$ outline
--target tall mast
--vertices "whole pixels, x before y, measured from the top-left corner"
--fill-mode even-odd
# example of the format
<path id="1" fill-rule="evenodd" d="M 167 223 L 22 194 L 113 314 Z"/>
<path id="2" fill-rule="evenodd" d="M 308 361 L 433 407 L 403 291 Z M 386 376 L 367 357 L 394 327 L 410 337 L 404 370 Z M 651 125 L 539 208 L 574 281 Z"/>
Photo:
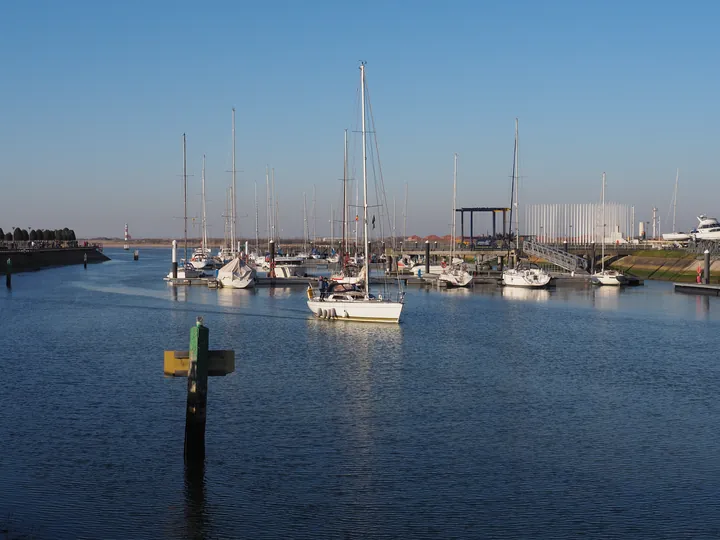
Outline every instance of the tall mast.
<path id="1" fill-rule="evenodd" d="M 369 295 L 370 270 L 369 265 L 368 243 L 369 239 L 368 222 L 368 197 L 367 174 L 367 160 L 365 114 L 365 62 L 360 64 L 361 80 L 361 104 L 362 126 L 362 157 L 363 179 L 363 200 L 364 234 L 363 238 L 364 242 L 364 247 L 365 285 L 366 295 Z"/>
<path id="2" fill-rule="evenodd" d="M 393 200 L 393 231 L 392 248 L 394 252 L 396 245 L 396 212 L 396 198 L 394 195 Z"/>
<path id="3" fill-rule="evenodd" d="M 306 195 L 303 191 L 303 251 L 307 254 L 308 227 L 307 214 L 306 199 Z"/>
<path id="4" fill-rule="evenodd" d="M 677 232 L 676 223 L 676 213 L 677 197 L 678 189 L 679 173 L 679 169 L 678 167 L 676 174 L 675 190 L 674 197 L 673 202 L 674 200 L 673 209 L 673 225 L 672 232 Z"/>
<path id="5" fill-rule="evenodd" d="M 407 225 L 408 195 L 408 185 L 406 181 L 405 186 L 405 197 L 403 217 L 404 218 L 403 223 L 403 239 L 401 243 L 403 245 L 407 238 L 406 223 Z"/>
<path id="6" fill-rule="evenodd" d="M 316 220 L 317 222 L 316 213 L 316 191 L 315 184 L 313 184 L 313 188 L 312 211 L 312 233 L 313 245 L 315 245 L 317 241 L 316 230 Z"/>
<path id="7" fill-rule="evenodd" d="M 255 206 L 256 220 L 255 218 L 256 226 L 255 234 L 256 238 L 256 242 L 255 251 L 256 255 L 259 254 L 259 211 L 258 207 L 257 186 L 257 181 L 254 182 L 255 194 Z"/>
<path id="8" fill-rule="evenodd" d="M 451 236 L 451 248 L 450 265 L 454 264 L 453 263 L 454 256 L 456 237 L 456 196 L 457 174 L 457 162 L 458 154 L 454 152 L 454 161 L 453 184 L 452 214 L 452 218 L 451 223 L 452 223 Z"/>
<path id="9" fill-rule="evenodd" d="M 268 253 L 270 250 L 270 243 L 272 240 L 271 211 L 270 193 L 269 170 L 269 166 L 266 165 L 266 212 L 268 249 Z"/>
<path id="10" fill-rule="evenodd" d="M 515 210 L 516 247 L 517 252 L 519 249 L 519 139 L 518 120 L 516 117 L 515 122 L 515 173 L 514 184 L 515 182 L 515 198 L 514 202 Z"/>
<path id="11" fill-rule="evenodd" d="M 602 217 L 603 221 L 602 228 L 602 236 L 601 243 L 602 241 L 601 254 L 601 272 L 605 273 L 604 272 L 604 264 L 605 242 L 605 228 L 606 224 L 605 209 L 605 180 L 606 176 L 604 171 L 602 177 Z"/>
<path id="12" fill-rule="evenodd" d="M 205 169 L 206 157 L 203 153 L 203 161 L 201 182 L 202 206 L 202 222 L 203 236 L 202 245 L 203 255 L 207 254 L 206 253 L 207 245 L 207 235 L 206 212 L 205 182 Z"/>
<path id="13" fill-rule="evenodd" d="M 272 212 L 273 210 L 273 239 L 277 241 L 279 239 L 278 230 L 278 206 L 275 191 L 274 166 L 271 170 L 272 206 L 273 205 Z"/>
<path id="14" fill-rule="evenodd" d="M 334 248 L 334 210 L 332 205 L 331 204 L 330 213 L 330 221 L 331 243 L 331 250 L 335 249 Z"/>
<path id="15" fill-rule="evenodd" d="M 232 111 L 232 181 L 231 204 L 231 252 L 234 257 L 236 250 L 236 160 L 235 162 L 236 157 L 235 152 L 236 152 L 235 129 L 235 109 L 233 106 Z"/>
<path id="16" fill-rule="evenodd" d="M 347 221 L 347 191 L 346 187 L 347 183 L 348 155 L 348 139 L 347 135 L 348 131 L 346 128 L 344 134 L 344 161 L 343 184 L 343 204 L 342 233 L 343 253 L 341 253 L 342 262 L 341 263 L 342 267 L 345 267 L 344 259 L 345 261 L 344 255 L 348 252 L 346 227 Z"/>
<path id="17" fill-rule="evenodd" d="M 187 227 L 187 178 L 186 155 L 186 136 L 184 132 L 183 137 L 183 182 L 184 204 L 184 241 L 185 261 L 186 265 L 188 261 L 188 250 Z"/>

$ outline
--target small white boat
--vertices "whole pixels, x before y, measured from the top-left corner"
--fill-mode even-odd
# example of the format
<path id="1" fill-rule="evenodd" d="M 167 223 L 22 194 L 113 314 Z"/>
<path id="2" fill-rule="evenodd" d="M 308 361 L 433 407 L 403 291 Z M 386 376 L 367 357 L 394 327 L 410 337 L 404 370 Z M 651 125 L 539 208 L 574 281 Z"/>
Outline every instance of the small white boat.
<path id="1" fill-rule="evenodd" d="M 591 275 L 591 282 L 598 285 L 613 286 L 619 286 L 627 283 L 627 278 L 620 272 L 613 270 L 602 270 Z"/>
<path id="2" fill-rule="evenodd" d="M 185 279 L 205 277 L 205 274 L 200 270 L 195 269 L 191 264 L 186 264 L 185 266 L 179 265 L 177 271 L 177 279 Z M 173 279 L 172 271 L 171 273 L 170 271 L 164 279 L 167 281 Z"/>
<path id="3" fill-rule="evenodd" d="M 339 272 L 331 276 L 331 281 L 337 283 L 360 285 L 364 283 L 366 275 L 365 270 L 365 265 L 358 271 L 351 270 L 352 267 L 347 267 Z"/>
<path id="4" fill-rule="evenodd" d="M 613 270 L 606 270 L 604 265 L 605 257 L 605 241 L 604 243 L 605 232 L 605 173 L 603 173 L 602 180 L 602 197 L 603 219 L 603 238 L 601 256 L 601 268 L 600 272 L 596 272 L 591 275 L 591 282 L 596 285 L 613 286 L 619 286 L 624 284 L 627 282 L 627 278 L 620 272 Z"/>
<path id="5" fill-rule="evenodd" d="M 223 267 L 218 271 L 217 280 L 224 288 L 241 289 L 252 288 L 255 284 L 256 271 L 242 260 L 241 258 L 237 257 Z"/>
<path id="6" fill-rule="evenodd" d="M 472 283 L 473 277 L 466 269 L 464 264 L 460 266 L 454 266 L 444 269 L 442 273 L 439 274 L 438 279 L 449 287 L 466 287 Z"/>
<path id="7" fill-rule="evenodd" d="M 536 288 L 543 288 L 549 285 L 552 279 L 550 275 L 539 267 L 525 267 L 518 264 L 518 268 L 505 270 L 502 275 L 502 281 L 503 285 L 513 287 Z"/>
<path id="8" fill-rule="evenodd" d="M 674 232 L 672 233 L 662 233 L 663 240 L 670 241 L 681 242 L 685 242 L 691 239 L 691 234 L 680 232 Z"/>

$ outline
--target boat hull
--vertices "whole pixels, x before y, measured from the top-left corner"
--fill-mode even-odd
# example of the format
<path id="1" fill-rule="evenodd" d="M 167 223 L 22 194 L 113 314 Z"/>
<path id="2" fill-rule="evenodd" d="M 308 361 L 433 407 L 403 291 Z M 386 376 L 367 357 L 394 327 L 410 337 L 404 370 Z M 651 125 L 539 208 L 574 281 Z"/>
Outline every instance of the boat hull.
<path id="1" fill-rule="evenodd" d="M 439 281 L 443 282 L 449 287 L 455 287 L 460 288 L 469 286 L 472 282 L 473 278 L 471 274 L 464 272 L 443 273 L 438 276 Z"/>
<path id="2" fill-rule="evenodd" d="M 542 272 L 508 270 L 502 273 L 502 281 L 503 285 L 510 287 L 535 288 L 538 289 L 546 287 L 550 284 L 552 278 L 549 274 Z"/>
<path id="3" fill-rule="evenodd" d="M 620 274 L 595 274 L 591 276 L 591 282 L 594 284 L 604 286 L 619 286 L 624 285 L 627 281 L 624 275 Z"/>
<path id="4" fill-rule="evenodd" d="M 379 300 L 360 300 L 354 301 L 320 300 L 312 299 L 307 301 L 308 307 L 316 317 L 336 320 L 366 322 L 399 323 L 404 303 Z"/>

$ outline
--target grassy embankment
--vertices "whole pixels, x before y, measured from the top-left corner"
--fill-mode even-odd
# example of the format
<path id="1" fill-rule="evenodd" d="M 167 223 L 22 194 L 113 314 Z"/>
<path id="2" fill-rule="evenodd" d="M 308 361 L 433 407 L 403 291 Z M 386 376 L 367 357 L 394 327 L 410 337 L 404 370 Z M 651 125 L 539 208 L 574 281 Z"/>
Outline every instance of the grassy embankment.
<path id="1" fill-rule="evenodd" d="M 647 250 L 623 257 L 611 264 L 612 268 L 622 271 L 641 278 L 681 282 L 695 282 L 697 275 L 697 267 L 704 268 L 704 261 L 702 256 L 698 256 L 679 250 Z M 720 261 L 711 261 L 711 283 L 720 283 Z"/>

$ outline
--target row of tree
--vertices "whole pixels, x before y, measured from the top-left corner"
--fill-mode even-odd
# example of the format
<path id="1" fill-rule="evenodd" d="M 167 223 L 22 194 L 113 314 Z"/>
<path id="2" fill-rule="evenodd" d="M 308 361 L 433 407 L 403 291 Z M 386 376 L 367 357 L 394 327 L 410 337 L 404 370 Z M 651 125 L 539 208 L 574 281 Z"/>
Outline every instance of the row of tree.
<path id="1" fill-rule="evenodd" d="M 26 229 L 15 228 L 13 232 L 5 233 L 0 227 L 0 239 L 11 242 L 32 241 L 75 241 L 76 237 L 74 231 L 68 228 L 53 230 L 31 230 L 29 233 Z"/>

